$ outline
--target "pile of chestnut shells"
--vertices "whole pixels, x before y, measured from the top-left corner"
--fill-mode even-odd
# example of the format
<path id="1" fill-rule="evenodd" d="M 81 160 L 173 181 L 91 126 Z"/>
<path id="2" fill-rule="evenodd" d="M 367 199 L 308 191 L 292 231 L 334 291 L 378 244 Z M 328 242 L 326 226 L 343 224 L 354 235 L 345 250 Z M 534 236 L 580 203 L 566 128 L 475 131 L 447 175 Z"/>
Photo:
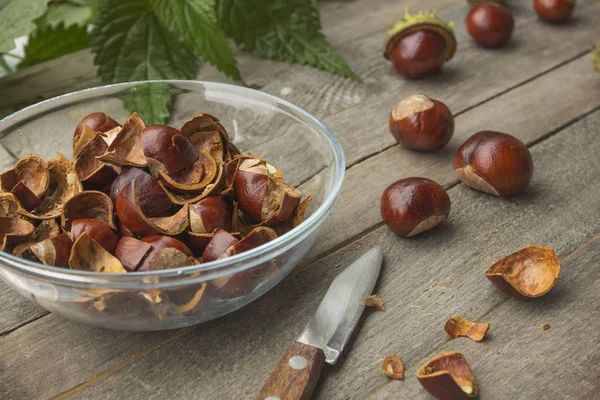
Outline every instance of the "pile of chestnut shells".
<path id="1" fill-rule="evenodd" d="M 262 245 L 287 232 L 302 222 L 310 195 L 301 204 L 302 192 L 284 182 L 282 172 L 261 158 L 241 154 L 229 140 L 228 134 L 217 118 L 208 114 L 199 114 L 186 121 L 179 129 L 163 125 L 146 126 L 141 117 L 134 113 L 121 125 L 104 113 L 96 112 L 85 117 L 76 128 L 74 135 L 73 163 L 61 155 L 47 163 L 34 155 L 28 155 L 17 161 L 14 168 L 0 175 L 0 221 L 1 249 L 22 257 L 49 265 L 96 272 L 123 272 L 150 271 L 185 266 L 232 256 Z"/>

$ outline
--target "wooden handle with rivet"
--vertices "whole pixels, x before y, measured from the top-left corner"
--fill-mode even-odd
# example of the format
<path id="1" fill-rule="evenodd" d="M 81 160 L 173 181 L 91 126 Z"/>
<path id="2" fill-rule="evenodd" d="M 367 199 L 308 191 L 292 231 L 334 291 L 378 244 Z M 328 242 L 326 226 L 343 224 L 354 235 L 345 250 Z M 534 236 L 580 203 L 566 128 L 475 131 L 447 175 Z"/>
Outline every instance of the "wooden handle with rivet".
<path id="1" fill-rule="evenodd" d="M 274 370 L 256 400 L 306 400 L 310 398 L 318 380 L 320 374 L 324 365 L 324 354 L 322 350 L 318 348 L 297 342 L 294 342 L 288 349 L 286 353 Z"/>

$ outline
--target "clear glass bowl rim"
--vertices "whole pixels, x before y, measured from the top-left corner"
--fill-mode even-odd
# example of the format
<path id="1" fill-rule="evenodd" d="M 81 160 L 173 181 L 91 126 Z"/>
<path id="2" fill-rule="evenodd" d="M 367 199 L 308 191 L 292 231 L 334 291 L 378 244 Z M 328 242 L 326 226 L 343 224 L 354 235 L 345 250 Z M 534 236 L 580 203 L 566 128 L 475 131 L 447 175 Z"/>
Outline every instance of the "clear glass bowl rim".
<path id="1" fill-rule="evenodd" d="M 50 266 L 20 258 L 8 253 L 0 252 L 1 267 L 11 269 L 34 278 L 59 284 L 86 288 L 129 289 L 142 290 L 148 288 L 167 287 L 202 282 L 246 270 L 270 260 L 287 251 L 314 232 L 327 216 L 339 194 L 345 171 L 345 157 L 340 143 L 331 130 L 320 120 L 302 108 L 276 96 L 246 87 L 214 82 L 187 80 L 150 80 L 107 85 L 82 90 L 55 97 L 24 108 L 0 120 L 0 133 L 10 127 L 45 111 L 92 97 L 107 96 L 138 85 L 150 83 L 162 83 L 172 85 L 200 85 L 211 91 L 217 91 L 227 94 L 253 98 L 254 100 L 286 106 L 300 122 L 312 128 L 328 145 L 333 155 L 333 167 L 334 180 L 331 190 L 319 208 L 300 225 L 289 232 L 262 246 L 231 257 L 207 263 L 165 270 L 123 274 L 73 270 Z"/>

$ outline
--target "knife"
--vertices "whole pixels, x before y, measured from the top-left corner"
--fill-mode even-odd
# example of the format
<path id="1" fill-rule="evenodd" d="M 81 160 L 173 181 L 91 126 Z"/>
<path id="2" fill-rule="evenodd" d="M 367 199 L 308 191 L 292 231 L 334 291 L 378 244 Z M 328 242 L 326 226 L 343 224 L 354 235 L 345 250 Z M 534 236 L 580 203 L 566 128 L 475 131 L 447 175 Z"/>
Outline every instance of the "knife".
<path id="1" fill-rule="evenodd" d="M 276 367 L 258 396 L 258 400 L 301 400 L 309 399 L 315 387 L 325 362 L 334 365 L 356 326 L 364 309 L 364 298 L 371 295 L 379 274 L 382 262 L 382 251 L 380 247 L 374 247 L 339 274 L 334 280 L 300 337 L 293 342 L 282 359 Z"/>

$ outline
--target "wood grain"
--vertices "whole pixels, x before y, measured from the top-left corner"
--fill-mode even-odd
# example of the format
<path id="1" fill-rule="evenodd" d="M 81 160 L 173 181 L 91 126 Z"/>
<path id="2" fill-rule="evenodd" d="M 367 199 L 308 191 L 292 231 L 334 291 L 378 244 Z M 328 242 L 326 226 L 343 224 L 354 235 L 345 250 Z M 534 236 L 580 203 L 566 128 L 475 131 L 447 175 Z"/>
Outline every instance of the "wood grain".
<path id="1" fill-rule="evenodd" d="M 19 295 L 9 288 L 4 282 L 0 280 L 0 304 L 3 304 L 0 308 L 0 336 L 4 335 L 16 329 L 30 321 L 37 319 L 49 313 L 36 303 Z"/>
<path id="2" fill-rule="evenodd" d="M 268 380 L 258 395 L 257 400 L 269 400 L 272 398 L 277 398 L 283 400 L 306 400 L 310 399 L 324 365 L 325 359 L 323 351 L 321 349 L 294 341 L 290 346 L 281 360 L 276 366 Z"/>
<path id="3" fill-rule="evenodd" d="M 593 77 L 586 60 L 582 58 L 549 74 L 514 91 L 493 100 L 480 112 L 475 109 L 465 114 L 457 119 L 457 128 L 462 131 L 461 126 L 466 125 L 463 133 L 456 132 L 457 137 L 465 137 L 483 121 L 504 121 L 503 129 L 512 132 L 516 127 L 524 126 L 518 131 L 525 135 L 522 139 L 530 141 L 538 139 L 548 132 L 553 131 L 584 113 L 591 107 L 597 106 L 598 100 L 594 93 L 585 89 Z M 429 155 L 419 154 L 421 160 L 418 164 L 416 154 L 395 147 L 394 153 L 382 153 L 376 163 L 365 162 L 349 169 L 344 191 L 338 203 L 338 208 L 330 218 L 339 221 L 335 224 L 327 223 L 317 244 L 317 251 L 330 248 L 350 236 L 346 232 L 351 231 L 358 224 L 362 227 L 375 225 L 380 220 L 376 213 L 371 213 L 373 201 L 377 205 L 378 198 L 376 192 L 371 202 L 362 202 L 363 196 L 373 196 L 365 187 L 383 185 L 401 177 L 412 174 L 419 174 L 434 178 L 443 183 L 449 183 L 454 179 L 452 169 L 445 169 L 452 157 L 453 151 L 439 155 Z M 68 389 L 69 380 L 64 381 L 51 374 L 40 379 L 40 386 L 47 387 L 51 394 Z M 74 331 L 58 331 L 53 336 L 57 341 L 73 341 L 72 335 L 78 336 L 82 334 L 75 324 L 69 324 Z M 94 365 L 88 370 L 83 370 L 73 379 L 79 383 L 100 372 L 105 364 Z M 61 352 L 54 352 L 50 350 L 44 358 L 44 362 L 60 365 L 62 356 Z M 299 323 L 295 330 L 293 326 L 286 326 L 287 341 L 291 341 L 303 327 L 303 323 Z M 37 342 L 36 335 L 45 335 L 45 330 L 30 331 L 34 328 L 24 327 L 29 333 L 28 340 Z M 552 104 L 556 112 L 548 116 L 544 111 L 549 99 L 553 99 Z M 15 354 L 15 364 L 23 363 L 26 354 Z M 323 262 L 309 267 L 311 271 L 320 268 L 327 268 Z M 289 312 L 289 305 L 281 304 L 282 312 Z M 116 359 L 132 353 L 111 354 Z M 520 109 L 529 107 L 526 113 L 515 112 Z M 129 335 L 124 335 L 121 340 L 130 342 Z M 326 271 L 321 271 L 319 279 L 325 278 Z M 337 236 L 337 241 L 328 241 L 330 236 Z M 455 140 L 451 146 L 458 146 L 461 140 Z M 84 356 L 86 349 L 81 347 L 78 351 Z M 254 396 L 257 392 L 257 388 L 254 393 L 248 391 L 247 396 Z M 345 212 L 346 221 L 354 221 L 351 225 L 342 218 Z M 275 322 L 270 318 L 261 323 Z M 445 181 L 436 174 L 447 177 Z M 201 379 L 210 379 L 208 374 Z M 97 344 L 91 343 L 92 349 Z M 86 332 L 87 327 L 80 330 Z"/>
<path id="4" fill-rule="evenodd" d="M 600 388 L 600 334 L 598 319 L 592 317 L 600 308 L 600 271 L 597 267 L 600 262 L 600 239 L 598 237 L 562 262 L 560 280 L 550 293 L 539 299 L 531 302 L 508 299 L 487 312 L 485 318 L 493 324 L 489 335 L 481 345 L 466 339 L 452 340 L 435 351 L 436 353 L 450 350 L 462 352 L 476 376 L 482 398 L 489 399 L 591 399 L 596 397 Z M 415 379 L 416 369 L 425 359 L 419 361 L 409 370 L 404 382 L 394 381 L 368 398 L 374 400 L 406 398 L 415 399 L 430 399 Z M 540 328 L 542 323 L 549 323 L 552 327 L 545 331 Z"/>
<path id="5" fill-rule="evenodd" d="M 327 367 L 316 393 L 318 399 L 361 398 L 388 381 L 380 371 L 380 362 L 388 354 L 399 354 L 407 365 L 413 365 L 448 339 L 442 327 L 445 320 L 456 313 L 474 319 L 508 298 L 488 282 L 483 273 L 494 260 L 523 246 L 534 243 L 553 246 L 562 257 L 568 254 L 600 231 L 600 210 L 596 208 L 597 189 L 588 183 L 600 179 L 600 142 L 594 140 L 600 112 L 596 112 L 533 148 L 533 154 L 537 169 L 534 181 L 523 195 L 506 200 L 491 197 L 460 185 L 449 191 L 454 206 L 450 220 L 435 230 L 410 240 L 398 238 L 383 227 L 298 273 L 294 273 L 266 296 L 239 312 L 196 328 L 186 334 L 74 393 L 75 398 L 104 398 L 118 390 L 122 396 L 145 396 L 156 399 L 169 388 L 176 388 L 180 398 L 252 398 L 275 363 L 282 348 L 300 332 L 333 278 L 350 262 L 375 244 L 383 246 L 386 257 L 377 292 L 386 303 L 386 313 L 368 313 L 339 363 L 333 368 Z M 561 344 L 578 352 L 577 338 L 573 337 Z M 220 380 L 225 376 L 236 376 L 225 384 Z"/>

